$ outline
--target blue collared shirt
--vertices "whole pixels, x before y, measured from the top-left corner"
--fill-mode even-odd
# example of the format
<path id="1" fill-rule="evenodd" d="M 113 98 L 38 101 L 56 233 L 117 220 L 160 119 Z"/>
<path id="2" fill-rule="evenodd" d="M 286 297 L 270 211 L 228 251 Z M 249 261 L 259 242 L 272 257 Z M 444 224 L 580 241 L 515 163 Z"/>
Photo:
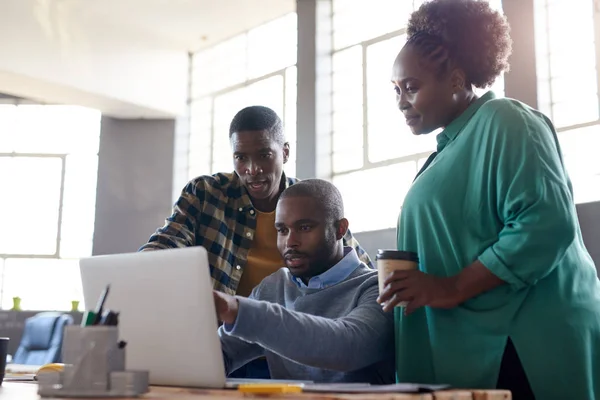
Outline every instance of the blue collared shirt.
<path id="1" fill-rule="evenodd" d="M 319 275 L 310 278 L 307 286 L 300 278 L 292 277 L 292 281 L 301 288 L 316 289 L 323 289 L 341 282 L 345 280 L 351 273 L 355 271 L 358 266 L 362 264 L 354 248 L 345 246 L 344 249 L 344 257 L 335 265 L 328 270 Z"/>
<path id="2" fill-rule="evenodd" d="M 328 270 L 321 274 L 313 277 L 309 281 L 307 286 L 301 279 L 291 276 L 291 280 L 300 288 L 317 289 L 323 289 L 332 286 L 341 282 L 348 278 L 362 263 L 353 247 L 344 246 L 344 257 L 336 264 Z M 235 328 L 236 330 L 237 318 L 235 324 L 223 324 L 223 328 L 226 333 L 231 333 Z"/>

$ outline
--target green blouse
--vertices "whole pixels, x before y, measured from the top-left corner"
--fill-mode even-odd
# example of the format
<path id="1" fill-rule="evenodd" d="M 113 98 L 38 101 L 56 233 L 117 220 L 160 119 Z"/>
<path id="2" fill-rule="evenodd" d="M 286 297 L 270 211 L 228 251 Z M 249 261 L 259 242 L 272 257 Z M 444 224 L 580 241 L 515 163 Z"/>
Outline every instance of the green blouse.
<path id="1" fill-rule="evenodd" d="M 600 397 L 600 286 L 594 264 L 583 244 L 574 203 L 571 184 L 564 166 L 557 137 L 551 122 L 542 114 L 515 100 L 497 99 L 491 91 L 474 103 L 438 135 L 438 155 L 414 183 L 405 199 L 398 225 L 397 249 L 418 252 L 423 272 L 440 276 L 453 276 L 477 259 L 506 283 L 449 310 L 424 308 L 406 318 L 398 307 L 395 312 L 396 333 L 397 377 L 399 381 L 447 383 L 459 387 L 495 388 L 507 337 L 513 341 L 537 399 L 593 399 L 596 392 Z"/>

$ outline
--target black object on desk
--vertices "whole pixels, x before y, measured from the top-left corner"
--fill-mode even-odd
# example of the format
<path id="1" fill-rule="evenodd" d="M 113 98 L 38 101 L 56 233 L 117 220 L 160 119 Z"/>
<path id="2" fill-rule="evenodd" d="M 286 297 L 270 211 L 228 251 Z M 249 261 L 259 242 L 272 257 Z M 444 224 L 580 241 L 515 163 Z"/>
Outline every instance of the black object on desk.
<path id="1" fill-rule="evenodd" d="M 8 353 L 8 348 L 9 340 L 11 340 L 7 337 L 0 337 L 0 385 L 1 385 L 4 378 L 6 366 L 6 361 Z"/>
<path id="2" fill-rule="evenodd" d="M 106 310 L 103 314 L 99 322 L 99 325 L 112 326 L 117 326 L 118 324 L 118 318 L 119 314 L 118 312 L 114 312 L 110 310 Z"/>

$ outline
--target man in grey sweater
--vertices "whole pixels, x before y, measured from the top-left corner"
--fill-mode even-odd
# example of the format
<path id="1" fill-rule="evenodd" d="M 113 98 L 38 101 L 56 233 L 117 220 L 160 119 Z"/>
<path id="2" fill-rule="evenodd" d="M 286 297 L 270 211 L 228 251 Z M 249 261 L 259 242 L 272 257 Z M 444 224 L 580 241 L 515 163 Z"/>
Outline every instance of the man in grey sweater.
<path id="1" fill-rule="evenodd" d="M 343 216 L 343 205 L 341 195 L 335 186 L 324 180 L 312 179 L 299 182 L 283 191 L 277 205 L 275 223 L 278 233 L 277 244 L 288 268 L 282 268 L 262 281 L 248 298 L 236 297 L 215 291 L 214 296 L 218 317 L 223 323 L 219 330 L 227 374 L 258 357 L 266 356 L 272 379 L 310 380 L 316 382 L 362 382 L 376 384 L 394 383 L 394 346 L 393 313 L 384 313 L 376 301 L 378 294 L 377 272 L 369 268 L 360 261 L 354 249 L 343 246 L 342 239 L 348 228 L 348 222 Z"/>

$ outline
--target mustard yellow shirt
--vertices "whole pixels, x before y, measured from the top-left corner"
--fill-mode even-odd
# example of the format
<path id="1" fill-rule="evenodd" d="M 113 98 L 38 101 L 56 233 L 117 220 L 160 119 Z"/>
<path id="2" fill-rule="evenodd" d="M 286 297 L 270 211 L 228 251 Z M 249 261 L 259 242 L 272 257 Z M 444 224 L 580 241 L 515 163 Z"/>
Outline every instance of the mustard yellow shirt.
<path id="1" fill-rule="evenodd" d="M 247 264 L 244 270 L 237 290 L 237 294 L 245 297 L 249 296 L 253 288 L 257 286 L 262 280 L 284 266 L 283 260 L 277 248 L 277 232 L 274 226 L 275 220 L 275 212 L 265 213 L 256 210 L 257 214 L 257 222 L 255 236 L 251 247 L 248 254 Z"/>

